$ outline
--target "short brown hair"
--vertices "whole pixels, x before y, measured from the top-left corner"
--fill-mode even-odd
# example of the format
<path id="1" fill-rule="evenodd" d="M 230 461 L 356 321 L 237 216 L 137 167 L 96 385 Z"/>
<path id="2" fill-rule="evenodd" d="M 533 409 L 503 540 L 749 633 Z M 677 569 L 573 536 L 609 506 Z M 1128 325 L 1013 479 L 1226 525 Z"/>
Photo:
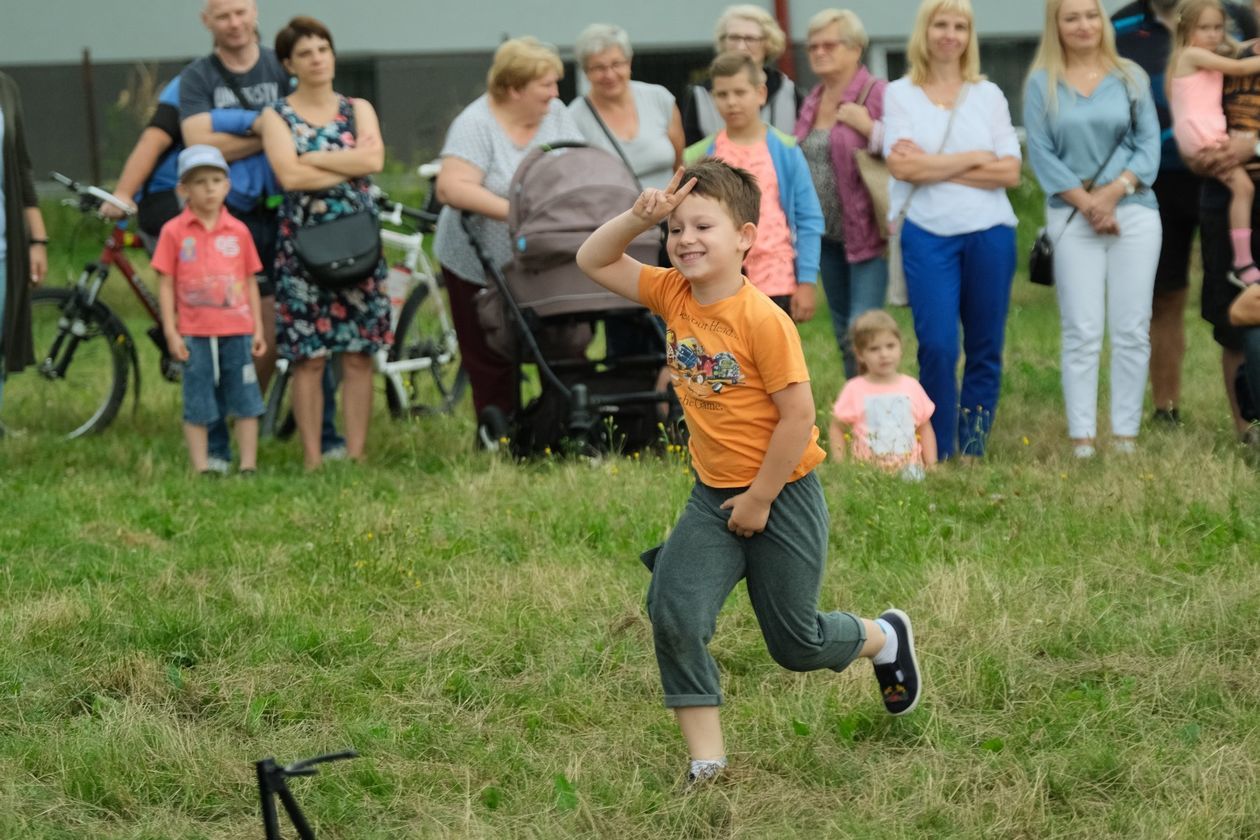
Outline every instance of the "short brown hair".
<path id="1" fill-rule="evenodd" d="M 862 352 L 879 333 L 890 332 L 901 342 L 902 338 L 899 326 L 893 317 L 883 309 L 873 309 L 863 313 L 854 320 L 849 330 L 851 343 L 855 351 Z"/>
<path id="2" fill-rule="evenodd" d="M 282 62 L 290 60 L 295 44 L 301 39 L 307 37 L 315 37 L 325 40 L 335 56 L 335 46 L 330 32 L 324 24 L 315 18 L 307 16 L 295 16 L 275 35 L 274 50 L 278 59 Z"/>
<path id="3" fill-rule="evenodd" d="M 690 193 L 716 200 L 724 207 L 737 228 L 747 223 L 758 224 L 760 213 L 761 192 L 755 176 L 743 169 L 732 166 L 715 158 L 706 158 L 686 168 L 679 183 L 686 184 L 694 177 L 697 183 Z"/>
<path id="4" fill-rule="evenodd" d="M 745 72 L 753 86 L 766 84 L 766 76 L 765 72 L 748 53 L 736 50 L 730 50 L 718 54 L 711 63 L 709 69 L 709 75 L 710 79 L 733 77 Z"/>
<path id="5" fill-rule="evenodd" d="M 487 91 L 496 102 L 504 101 L 510 90 L 519 90 L 550 71 L 563 79 L 564 71 L 563 64 L 555 47 L 544 43 L 531 36 L 523 36 L 505 41 L 496 49 L 492 65 L 487 75 Z"/>

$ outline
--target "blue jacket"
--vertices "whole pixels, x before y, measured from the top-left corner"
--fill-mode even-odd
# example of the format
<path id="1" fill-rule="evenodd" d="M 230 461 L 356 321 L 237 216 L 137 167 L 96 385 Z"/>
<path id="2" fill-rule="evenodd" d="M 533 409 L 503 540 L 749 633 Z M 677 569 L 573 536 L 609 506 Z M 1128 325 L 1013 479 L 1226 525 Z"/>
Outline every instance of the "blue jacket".
<path id="1" fill-rule="evenodd" d="M 795 271 L 797 283 L 816 284 L 820 266 L 821 238 L 824 229 L 824 221 L 821 208 L 806 160 L 794 137 L 771 126 L 767 126 L 766 142 L 779 184 L 779 199 L 791 233 L 796 254 Z M 684 152 L 684 163 L 689 165 L 714 154 L 716 137 L 715 133 L 688 147 Z"/>

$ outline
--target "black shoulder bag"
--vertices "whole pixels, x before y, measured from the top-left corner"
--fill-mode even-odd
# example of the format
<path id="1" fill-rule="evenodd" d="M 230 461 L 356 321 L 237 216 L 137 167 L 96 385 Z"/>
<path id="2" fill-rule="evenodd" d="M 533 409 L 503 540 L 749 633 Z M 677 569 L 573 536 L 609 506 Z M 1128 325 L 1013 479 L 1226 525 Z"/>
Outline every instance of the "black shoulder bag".
<path id="1" fill-rule="evenodd" d="M 298 227 L 293 236 L 294 253 L 305 269 L 309 280 L 321 288 L 336 291 L 361 283 L 375 271 L 381 259 L 382 246 L 378 219 L 368 206 L 356 212 L 312 225 Z M 355 124 L 352 110 L 349 127 L 350 134 L 355 134 Z"/>
<path id="2" fill-rule="evenodd" d="M 1057 239 L 1052 240 L 1047 229 L 1042 227 L 1030 251 L 1028 263 L 1029 279 L 1032 283 L 1048 287 L 1054 285 L 1053 257 Z M 1137 100 L 1130 98 L 1130 119 L 1126 128 L 1117 139 L 1110 152 L 1091 179 L 1086 184 L 1088 189 L 1099 178 L 1130 132 L 1135 131 Z M 1057 238 L 1061 238 L 1080 209 L 1075 207 Z"/>

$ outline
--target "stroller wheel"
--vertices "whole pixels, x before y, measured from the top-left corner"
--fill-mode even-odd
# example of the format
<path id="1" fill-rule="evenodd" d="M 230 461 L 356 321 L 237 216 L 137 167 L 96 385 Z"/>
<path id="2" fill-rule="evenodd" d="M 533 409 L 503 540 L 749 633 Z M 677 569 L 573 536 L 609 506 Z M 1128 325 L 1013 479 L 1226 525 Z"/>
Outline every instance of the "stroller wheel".
<path id="1" fill-rule="evenodd" d="M 508 439 L 510 430 L 506 416 L 503 411 L 496 406 L 488 406 L 479 413 L 476 437 L 476 447 L 480 450 L 497 453 Z"/>

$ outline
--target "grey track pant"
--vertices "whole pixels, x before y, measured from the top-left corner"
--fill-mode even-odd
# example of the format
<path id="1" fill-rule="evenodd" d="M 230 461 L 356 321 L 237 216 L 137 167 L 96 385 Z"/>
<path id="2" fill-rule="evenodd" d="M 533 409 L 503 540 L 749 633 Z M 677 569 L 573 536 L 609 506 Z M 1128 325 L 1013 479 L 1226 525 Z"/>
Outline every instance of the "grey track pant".
<path id="1" fill-rule="evenodd" d="M 818 613 L 817 605 L 827 550 L 828 514 L 820 483 L 814 472 L 786 485 L 772 506 L 766 529 L 752 538 L 740 538 L 726 528 L 730 512 L 719 508 L 724 501 L 744 490 L 711 488 L 697 481 L 680 518 L 665 543 L 644 553 L 642 559 L 652 572 L 647 604 L 667 708 L 721 705 L 717 665 L 706 648 L 715 631 L 717 613 L 739 580 L 746 577 L 750 599 L 771 656 L 782 666 L 798 672 L 827 668 L 841 672 L 857 655 L 865 641 L 865 627 L 857 616 L 843 612 Z"/>

